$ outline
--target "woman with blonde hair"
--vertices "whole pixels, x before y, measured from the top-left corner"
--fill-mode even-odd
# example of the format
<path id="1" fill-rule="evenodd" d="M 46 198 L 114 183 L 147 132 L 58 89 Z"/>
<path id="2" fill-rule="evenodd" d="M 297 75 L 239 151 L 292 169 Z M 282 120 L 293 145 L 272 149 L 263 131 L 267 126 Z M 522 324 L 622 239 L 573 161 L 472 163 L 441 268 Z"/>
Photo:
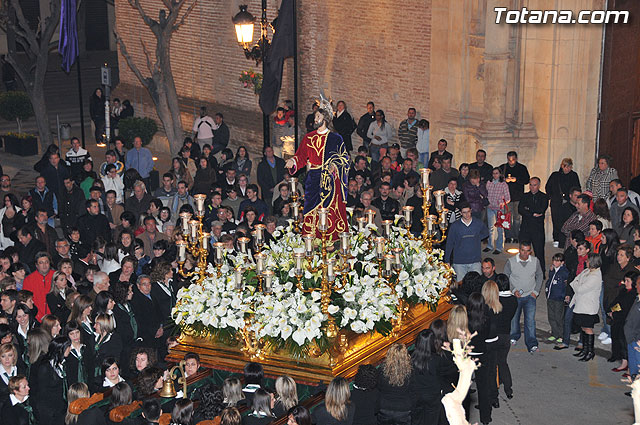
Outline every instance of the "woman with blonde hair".
<path id="1" fill-rule="evenodd" d="M 348 383 L 343 377 L 335 377 L 328 386 L 325 397 L 325 401 L 314 410 L 312 414 L 312 421 L 314 424 L 341 425 L 349 425 L 353 423 L 355 412 L 355 407 L 350 401 L 350 392 Z"/>
<path id="2" fill-rule="evenodd" d="M 411 390 L 412 365 L 410 356 L 406 347 L 401 343 L 391 345 L 383 362 L 379 370 L 377 387 L 379 392 L 379 399 L 378 424 L 390 424 L 394 423 L 403 424 L 407 424 L 411 422 L 412 398 L 407 396 Z"/>
<path id="3" fill-rule="evenodd" d="M 73 401 L 82 398 L 86 398 L 90 397 L 90 393 L 88 387 L 85 383 L 78 382 L 71 385 L 68 390 L 67 395 L 67 399 L 68 405 L 67 412 L 65 418 L 65 425 L 73 425 L 77 423 L 79 415 L 78 414 L 74 414 L 69 411 L 69 407 Z"/>
<path id="4" fill-rule="evenodd" d="M 18 354 L 15 346 L 11 343 L 7 343 L 0 345 L 0 400 L 9 394 L 9 379 L 15 376 L 24 374 L 23 370 L 17 366 Z"/>
<path id="5" fill-rule="evenodd" d="M 468 320 L 466 308 L 464 305 L 456 305 L 450 312 L 449 317 L 447 321 L 447 336 L 450 343 L 455 339 L 460 339 L 463 337 L 468 339 L 470 335 L 468 328 Z M 462 332 L 463 335 L 459 334 Z"/>
<path id="6" fill-rule="evenodd" d="M 59 320 L 61 326 L 65 325 L 71 311 L 66 307 L 66 301 L 67 295 L 74 291 L 70 288 L 69 289 L 67 275 L 61 271 L 56 271 L 53 276 L 49 293 L 46 296 L 46 302 L 52 315 L 56 316 Z"/>
<path id="7" fill-rule="evenodd" d="M 298 404 L 298 395 L 295 381 L 290 376 L 284 375 L 277 378 L 275 383 L 275 387 L 277 395 L 276 402 L 273 411 L 274 415 L 279 418 L 286 415 L 289 410 L 290 409 Z"/>
<path id="8" fill-rule="evenodd" d="M 235 407 L 242 404 L 246 404 L 241 382 L 238 378 L 234 377 L 229 377 L 224 380 L 222 387 L 223 396 L 224 398 L 223 403 L 228 407 Z"/>
<path id="9" fill-rule="evenodd" d="M 242 425 L 242 417 L 240 413 L 237 408 L 233 407 L 229 407 L 222 410 L 221 416 L 220 425 Z"/>
<path id="10" fill-rule="evenodd" d="M 114 332 L 115 326 L 115 322 L 113 316 L 103 313 L 96 316 L 94 325 L 96 334 L 95 347 L 95 364 L 100 365 L 104 359 L 111 357 L 119 360 L 121 357 L 123 347 L 120 335 Z M 95 376 L 98 376 L 99 372 L 98 367 L 96 367 Z"/>

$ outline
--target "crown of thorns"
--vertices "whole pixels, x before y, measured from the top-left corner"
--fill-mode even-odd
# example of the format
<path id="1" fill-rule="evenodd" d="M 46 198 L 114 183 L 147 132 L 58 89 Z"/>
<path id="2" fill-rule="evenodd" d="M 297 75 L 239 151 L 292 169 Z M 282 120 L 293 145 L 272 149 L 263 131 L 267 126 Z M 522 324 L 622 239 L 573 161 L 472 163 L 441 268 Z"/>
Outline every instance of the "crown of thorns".
<path id="1" fill-rule="evenodd" d="M 325 111 L 331 116 L 333 116 L 334 112 L 331 99 L 326 99 L 322 93 L 320 93 L 320 97 L 317 99 L 315 101 L 319 108 Z"/>

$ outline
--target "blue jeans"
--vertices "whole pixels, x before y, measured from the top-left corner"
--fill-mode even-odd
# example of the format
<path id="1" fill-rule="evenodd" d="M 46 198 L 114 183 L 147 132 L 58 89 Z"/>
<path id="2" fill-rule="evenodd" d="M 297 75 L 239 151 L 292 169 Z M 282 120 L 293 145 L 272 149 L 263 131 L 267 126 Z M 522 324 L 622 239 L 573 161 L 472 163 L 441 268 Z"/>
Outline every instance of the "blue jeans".
<path id="1" fill-rule="evenodd" d="M 633 376 L 637 375 L 639 371 L 640 357 L 640 352 L 637 350 L 640 349 L 640 344 L 639 346 L 636 340 L 632 342 L 628 343 L 627 348 L 628 353 L 628 357 L 629 375 Z"/>
<path id="2" fill-rule="evenodd" d="M 461 281 L 467 273 L 471 271 L 475 271 L 481 274 L 481 262 L 476 263 L 462 264 L 453 264 L 452 266 L 456 274 L 456 278 Z"/>
<path id="3" fill-rule="evenodd" d="M 525 343 L 529 351 L 535 346 L 538 346 L 538 342 L 535 335 L 536 327 L 535 321 L 536 303 L 536 299 L 530 295 L 518 298 L 518 305 L 514 316 L 511 323 L 511 333 L 510 338 L 517 341 L 521 337 L 520 320 L 520 316 L 524 310 L 524 325 Z"/>
<path id="4" fill-rule="evenodd" d="M 490 234 L 487 247 L 492 250 L 494 249 L 494 239 L 495 241 L 495 250 L 502 251 L 504 247 L 503 242 L 504 229 L 495 227 L 495 224 L 497 220 L 497 214 L 499 211 L 488 208 L 487 209 L 488 226 Z"/>
<path id="5" fill-rule="evenodd" d="M 428 166 L 429 158 L 429 152 L 424 152 L 426 153 L 419 153 L 419 157 L 418 159 L 420 164 L 425 168 Z"/>
<path id="6" fill-rule="evenodd" d="M 607 324 L 607 318 L 606 311 L 604 304 L 604 287 L 600 292 L 600 309 L 602 317 L 603 326 L 602 328 L 602 332 L 606 333 L 610 338 L 611 335 L 611 328 L 609 324 Z"/>
<path id="7" fill-rule="evenodd" d="M 380 161 L 380 156 L 381 158 L 380 152 L 380 148 L 384 148 L 388 150 L 388 146 L 387 144 L 379 145 L 371 143 L 370 146 L 371 157 L 373 161 Z"/>

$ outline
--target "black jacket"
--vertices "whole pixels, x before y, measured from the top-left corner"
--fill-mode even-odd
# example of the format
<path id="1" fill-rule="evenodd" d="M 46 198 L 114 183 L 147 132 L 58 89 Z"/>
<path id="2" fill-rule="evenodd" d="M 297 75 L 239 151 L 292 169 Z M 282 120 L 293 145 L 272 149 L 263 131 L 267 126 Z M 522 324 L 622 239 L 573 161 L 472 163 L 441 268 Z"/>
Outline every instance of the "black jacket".
<path id="1" fill-rule="evenodd" d="M 213 131 L 213 139 L 212 144 L 226 147 L 229 143 L 230 133 L 229 129 L 226 123 L 222 122 L 217 130 Z"/>
<path id="2" fill-rule="evenodd" d="M 41 194 L 36 188 L 31 189 L 27 194 L 32 197 L 33 202 L 32 209 L 34 213 L 39 209 L 43 209 L 47 211 L 48 217 L 53 217 L 55 214 L 54 203 L 57 203 L 57 196 L 54 191 L 47 187 L 45 189 L 45 193 Z"/>
<path id="3" fill-rule="evenodd" d="M 141 293 L 135 286 L 134 288 L 134 294 L 131 303 L 136 319 L 138 326 L 138 336 L 142 338 L 141 345 L 147 347 L 156 347 L 156 340 L 155 335 L 162 322 L 156 309 L 154 302 Z"/>
<path id="4" fill-rule="evenodd" d="M 0 400 L 0 422 L 4 425 L 29 425 L 29 415 L 27 411 L 18 404 L 13 407 L 8 394 Z M 33 407 L 33 401 L 32 397 L 29 397 L 26 402 L 29 406 Z"/>
<path id="5" fill-rule="evenodd" d="M 281 158 L 274 156 L 275 162 L 275 171 L 276 177 L 274 181 L 271 167 L 265 157 L 259 164 L 257 170 L 257 179 L 262 191 L 262 199 L 270 201 L 272 198 L 275 185 L 282 181 L 284 179 L 285 171 L 285 161 Z"/>
<path id="6" fill-rule="evenodd" d="M 98 236 L 102 237 L 106 242 L 110 242 L 112 239 L 112 233 L 106 216 L 102 214 L 92 215 L 88 213 L 78 218 L 78 226 L 80 233 L 80 239 L 82 243 L 91 246 Z"/>
<path id="7" fill-rule="evenodd" d="M 349 152 L 353 150 L 352 139 L 351 137 L 353 132 L 357 127 L 356 123 L 350 114 L 345 110 L 339 117 L 336 115 L 333 120 L 333 125 L 336 132 L 342 136 L 346 148 Z"/>
<path id="8" fill-rule="evenodd" d="M 367 390 L 353 388 L 351 391 L 351 395 L 350 399 L 351 403 L 355 408 L 353 423 L 353 425 L 371 425 L 377 423 L 376 416 L 376 407 L 378 403 L 379 393 L 377 389 Z"/>
<path id="9" fill-rule="evenodd" d="M 64 179 L 70 177 L 70 172 L 68 167 L 63 163 L 65 162 L 61 160 L 57 168 L 53 167 L 50 163 L 46 165 L 40 174 L 45 178 L 47 187 L 52 191 L 59 197 L 61 193 L 65 190 L 64 183 Z"/>
<path id="10" fill-rule="evenodd" d="M 375 114 L 370 114 L 367 112 L 361 116 L 358 122 L 357 129 L 357 133 L 363 140 L 363 142 L 368 143 L 372 140 L 366 136 L 370 125 L 375 119 Z"/>
<path id="11" fill-rule="evenodd" d="M 172 308 L 174 307 L 176 298 L 176 292 L 172 283 L 170 291 L 172 295 L 168 295 L 159 285 L 160 284 L 156 282 L 152 284 L 151 293 L 153 303 L 161 321 L 165 326 L 173 323 L 170 317 Z"/>
<path id="12" fill-rule="evenodd" d="M 39 423 L 45 423 L 53 425 L 64 425 L 67 404 L 64 399 L 63 394 L 63 379 L 59 377 L 50 364 L 48 360 L 44 360 L 37 371 L 37 375 L 35 380 L 37 392 L 33 397 L 35 410 Z"/>
<path id="13" fill-rule="evenodd" d="M 569 201 L 570 190 L 574 187 L 580 188 L 580 181 L 578 175 L 573 171 L 566 174 L 561 170 L 552 173 L 549 178 L 545 186 L 545 192 L 549 195 L 551 204 L 554 208 L 558 206 L 562 205 L 563 201 Z"/>
<path id="14" fill-rule="evenodd" d="M 34 237 L 32 239 L 25 247 L 21 243 L 15 244 L 19 252 L 19 261 L 27 265 L 31 271 L 35 271 L 35 256 L 38 252 L 45 251 L 46 253 L 46 249 L 45 245 Z"/>
<path id="15" fill-rule="evenodd" d="M 518 304 L 517 300 L 515 296 L 510 294 L 511 295 L 503 294 L 505 295 L 500 295 L 499 299 L 502 306 L 502 310 L 496 317 L 496 326 L 495 330 L 498 335 L 510 334 L 511 325 L 511 321 L 516 311 Z"/>
<path id="16" fill-rule="evenodd" d="M 70 314 L 70 310 L 67 308 L 65 299 L 60 296 L 51 292 L 46 295 L 46 301 L 49 308 L 52 314 L 58 318 L 62 327 L 67 323 L 68 318 Z"/>
<path id="17" fill-rule="evenodd" d="M 65 229 L 70 227 L 77 226 L 78 217 L 86 213 L 85 203 L 86 201 L 83 191 L 75 183 L 72 191 L 68 192 L 65 187 L 62 192 L 58 201 L 59 217 L 61 221 L 61 225 Z"/>
<path id="18" fill-rule="evenodd" d="M 523 195 L 518 206 L 518 212 L 522 217 L 522 221 L 521 228 L 526 228 L 528 229 L 532 227 L 537 229 L 544 228 L 545 213 L 549 205 L 549 197 L 543 192 L 539 191 L 535 194 L 528 192 Z M 542 214 L 541 216 L 537 217 L 532 216 L 535 213 Z"/>
<path id="19" fill-rule="evenodd" d="M 385 201 L 380 197 L 374 199 L 371 204 L 376 207 L 380 210 L 382 220 L 394 220 L 396 214 L 399 214 L 399 205 L 398 201 L 394 199 L 389 196 Z"/>
<path id="20" fill-rule="evenodd" d="M 505 163 L 500 166 L 503 175 L 506 180 L 509 176 L 517 178 L 515 182 L 508 182 L 509 191 L 510 193 L 511 201 L 520 201 L 524 193 L 524 186 L 528 184 L 530 179 L 530 175 L 526 166 L 516 161 L 516 164 L 512 167 Z"/>

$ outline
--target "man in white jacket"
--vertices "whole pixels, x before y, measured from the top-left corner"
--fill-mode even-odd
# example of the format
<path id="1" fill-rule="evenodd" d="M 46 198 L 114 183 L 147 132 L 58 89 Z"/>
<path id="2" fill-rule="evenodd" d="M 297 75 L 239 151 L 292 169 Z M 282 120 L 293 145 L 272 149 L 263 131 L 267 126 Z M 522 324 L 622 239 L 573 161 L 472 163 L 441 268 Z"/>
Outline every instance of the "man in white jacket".
<path id="1" fill-rule="evenodd" d="M 121 177 L 117 173 L 115 164 L 109 164 L 106 168 L 107 175 L 101 179 L 104 185 L 105 192 L 113 189 L 116 193 L 116 202 L 119 204 L 123 203 L 123 195 L 124 185 Z"/>
<path id="2" fill-rule="evenodd" d="M 91 157 L 87 150 L 82 148 L 80 141 L 78 138 L 75 137 L 71 139 L 71 149 L 66 153 L 65 158 L 66 162 L 70 165 L 70 171 L 72 178 L 79 174 L 82 170 L 85 159 L 91 159 Z"/>

